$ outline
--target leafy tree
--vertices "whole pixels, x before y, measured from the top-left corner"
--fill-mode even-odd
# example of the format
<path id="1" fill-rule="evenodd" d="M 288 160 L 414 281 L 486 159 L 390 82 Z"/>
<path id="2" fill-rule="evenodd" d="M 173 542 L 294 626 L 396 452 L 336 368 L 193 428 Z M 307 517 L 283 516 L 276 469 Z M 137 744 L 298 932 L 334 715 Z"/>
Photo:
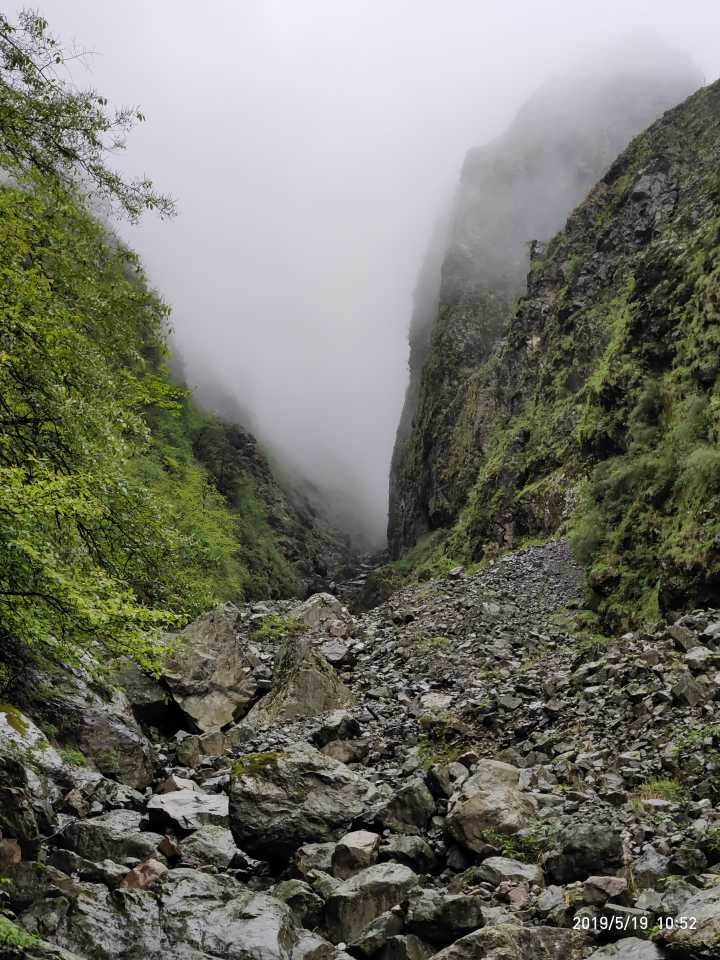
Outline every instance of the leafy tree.
<path id="1" fill-rule="evenodd" d="M 107 153 L 124 148 L 126 135 L 135 123 L 145 120 L 139 108 L 111 109 L 105 98 L 92 89 L 77 89 L 60 75 L 60 68 L 83 54 L 72 54 L 48 31 L 48 21 L 33 11 L 22 11 L 15 25 L 0 13 L 0 167 L 20 178 L 30 174 L 39 175 L 45 185 L 61 185 L 76 195 L 108 201 L 133 221 L 146 209 L 157 210 L 163 215 L 172 215 L 174 207 L 172 199 L 156 192 L 151 181 L 145 178 L 127 181 L 107 165 Z"/>

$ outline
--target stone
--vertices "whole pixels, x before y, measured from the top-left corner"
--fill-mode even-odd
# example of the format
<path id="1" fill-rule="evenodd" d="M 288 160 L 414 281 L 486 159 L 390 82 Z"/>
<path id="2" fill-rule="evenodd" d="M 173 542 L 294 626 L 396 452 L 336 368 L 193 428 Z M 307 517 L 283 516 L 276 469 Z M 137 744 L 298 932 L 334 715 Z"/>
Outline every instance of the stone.
<path id="1" fill-rule="evenodd" d="M 212 866 L 222 870 L 229 868 L 239 851 L 231 832 L 227 827 L 215 824 L 203 824 L 197 830 L 181 841 L 179 848 L 179 854 L 184 864 L 197 867 Z"/>
<path id="2" fill-rule="evenodd" d="M 271 888 L 272 895 L 288 905 L 299 923 L 311 929 L 320 926 L 324 905 L 324 901 L 308 884 L 301 880 L 291 879 L 280 882 Z"/>
<path id="3" fill-rule="evenodd" d="M 349 960 L 349 955 L 338 949 L 323 938 L 317 932 L 304 929 L 297 930 L 297 939 L 292 949 L 292 960 Z"/>
<path id="4" fill-rule="evenodd" d="M 671 874 L 669 858 L 661 853 L 650 844 L 644 844 L 640 856 L 632 863 L 632 873 L 635 884 L 638 890 L 650 889 L 656 887 L 662 879 Z"/>
<path id="5" fill-rule="evenodd" d="M 453 838 L 474 852 L 482 852 L 486 846 L 485 836 L 488 831 L 508 835 L 517 833 L 537 811 L 537 805 L 534 799 L 520 790 L 518 786 L 520 771 L 512 765 L 494 760 L 479 760 L 474 774 L 462 783 L 459 790 L 450 800 L 447 818 L 447 830 Z"/>
<path id="6" fill-rule="evenodd" d="M 295 851 L 294 860 L 294 865 L 297 872 L 304 876 L 311 872 L 318 870 L 328 874 L 332 869 L 332 858 L 335 848 L 335 842 L 325 842 L 323 843 L 311 843 L 302 845 Z"/>
<path id="7" fill-rule="evenodd" d="M 122 864 L 132 857 L 142 860 L 150 859 L 156 855 L 158 845 L 163 837 L 155 833 L 142 831 L 140 826 L 142 818 L 136 811 L 115 810 L 94 818 L 70 823 L 59 837 L 61 844 L 85 859 L 95 862 L 108 859 Z"/>
<path id="8" fill-rule="evenodd" d="M 311 596 L 292 612 L 293 618 L 304 624 L 312 631 L 321 630 L 335 637 L 346 637 L 352 625 L 352 619 L 347 610 L 338 599 L 328 593 L 319 593 Z"/>
<path id="9" fill-rule="evenodd" d="M 628 885 L 624 877 L 610 876 L 590 876 L 583 885 L 583 898 L 586 904 L 602 905 L 608 900 L 620 898 L 628 892 Z"/>
<path id="10" fill-rule="evenodd" d="M 438 868 L 438 858 L 426 840 L 419 836 L 414 835 L 394 834 L 382 842 L 378 857 L 381 862 L 389 860 L 405 864 L 419 874 L 431 873 Z"/>
<path id="11" fill-rule="evenodd" d="M 435 955 L 440 960 L 550 960 L 582 960 L 587 939 L 578 931 L 542 926 L 533 927 L 503 922 L 497 924 L 489 925 L 458 940 Z"/>
<path id="12" fill-rule="evenodd" d="M 285 641 L 276 657 L 271 691 L 252 707 L 244 721 L 245 726 L 263 729 L 280 721 L 314 716 L 348 706 L 354 702 L 353 696 L 330 665 L 306 637 L 291 637 Z"/>
<path id="13" fill-rule="evenodd" d="M 674 929 L 663 936 L 662 943 L 667 946 L 671 957 L 689 958 L 701 960 L 714 960 L 717 956 L 718 945 L 720 941 L 720 883 L 697 893 L 683 904 L 682 913 L 685 917 L 694 919 L 694 928 Z"/>
<path id="14" fill-rule="evenodd" d="M 73 851 L 60 848 L 56 848 L 50 852 L 46 863 L 69 875 L 77 874 L 80 880 L 92 883 L 102 883 L 111 888 L 116 888 L 128 873 L 128 867 L 108 859 L 97 862 L 92 862 L 81 857 Z"/>
<path id="15" fill-rule="evenodd" d="M 147 811 L 151 825 L 164 830 L 168 828 L 184 833 L 196 830 L 205 824 L 213 824 L 219 826 L 228 826 L 229 820 L 228 809 L 229 805 L 228 797 L 223 794 L 207 794 L 193 790 L 181 790 L 153 796 L 147 804 Z"/>
<path id="16" fill-rule="evenodd" d="M 477 872 L 480 878 L 496 886 L 506 881 L 533 884 L 540 886 L 544 886 L 544 879 L 542 869 L 536 864 L 530 864 L 504 857 L 496 856 L 485 859 L 480 865 Z"/>
<path id="17" fill-rule="evenodd" d="M 192 780 L 172 774 L 165 779 L 165 780 L 157 790 L 158 794 L 172 793 L 182 790 L 199 790 L 198 785 Z"/>
<path id="18" fill-rule="evenodd" d="M 335 943 L 354 941 L 372 920 L 401 902 L 417 884 L 417 876 L 408 868 L 401 864 L 384 863 L 371 866 L 340 883 L 327 901 L 325 912 L 325 926 L 330 940 Z"/>
<path id="19" fill-rule="evenodd" d="M 154 891 L 136 890 L 109 890 L 101 884 L 70 881 L 62 896 L 49 894 L 44 898 L 33 903 L 21 916 L 22 923 L 28 929 L 84 957 L 103 960 L 134 956 L 156 959 L 168 954 L 170 945 L 160 923 L 159 907 Z"/>
<path id="20" fill-rule="evenodd" d="M 350 952 L 356 956 L 369 958 L 374 955 L 392 938 L 402 934 L 405 928 L 403 920 L 398 911 L 386 911 L 371 921 L 356 938 L 349 948 Z"/>
<path id="21" fill-rule="evenodd" d="M 435 764 L 429 770 L 427 778 L 429 788 L 436 797 L 450 798 L 469 776 L 469 771 L 465 766 L 456 762 L 446 764 Z"/>
<path id="22" fill-rule="evenodd" d="M 330 639 L 321 644 L 319 650 L 322 656 L 336 669 L 348 663 L 350 659 L 350 648 L 344 643 L 337 639 Z"/>
<path id="23" fill-rule="evenodd" d="M 435 949 L 431 946 L 412 934 L 394 936 L 388 939 L 377 955 L 378 960 L 427 960 L 435 953 Z"/>
<path id="24" fill-rule="evenodd" d="M 0 834 L 9 840 L 13 840 L 21 844 L 32 844 L 40 834 L 33 805 L 33 799 L 25 767 L 13 756 L 0 749 Z"/>
<path id="25" fill-rule="evenodd" d="M 443 947 L 483 926 L 484 920 L 479 899 L 475 896 L 460 894 L 447 894 L 432 890 L 424 890 L 417 896 L 412 898 L 409 903 L 406 916 L 406 929 L 438 947 Z"/>
<path id="26" fill-rule="evenodd" d="M 584 880 L 591 875 L 595 875 L 600 871 L 611 873 L 613 869 L 619 869 L 623 863 L 623 849 L 620 834 L 609 826 L 598 823 L 581 822 L 568 825 L 559 831 L 555 838 L 552 851 L 543 858 L 544 872 L 552 882 L 562 884 L 577 880 Z"/>
<path id="27" fill-rule="evenodd" d="M 321 752 L 325 755 L 344 764 L 356 763 L 360 762 L 367 756 L 369 749 L 369 743 L 367 739 L 363 740 L 358 739 L 345 741 L 341 740 L 329 742 L 321 748 Z"/>
<path id="28" fill-rule="evenodd" d="M 205 732 L 220 728 L 244 716 L 256 696 L 257 684 L 254 675 L 258 660 L 247 644 L 238 638 L 238 610 L 231 603 L 204 614 L 169 639 L 177 647 L 166 667 L 164 678 L 176 702 L 198 731 Z"/>
<path id="29" fill-rule="evenodd" d="M 339 838 L 356 817 L 365 811 L 373 795 L 370 783 L 341 764 L 332 760 L 308 745 L 294 744 L 284 751 L 241 756 L 234 764 L 230 788 L 230 826 L 236 841 L 241 848 L 254 855 L 258 853 L 265 859 L 289 858 L 300 845 L 310 842 L 325 842 Z"/>
<path id="30" fill-rule="evenodd" d="M 177 869 L 169 872 L 162 886 L 161 899 L 163 930 L 171 943 L 202 951 L 202 956 L 221 957 L 231 960 L 289 960 L 294 945 L 298 939 L 298 933 L 290 907 L 268 894 L 250 891 L 226 877 L 210 875 L 187 869 Z M 176 955 L 169 952 L 162 957 Z"/>
<path id="31" fill-rule="evenodd" d="M 705 684 L 701 683 L 698 679 L 694 678 L 689 671 L 683 671 L 676 678 L 671 688 L 673 698 L 680 703 L 692 707 L 704 701 L 708 694 L 708 690 Z"/>
<path id="32" fill-rule="evenodd" d="M 347 710 L 335 710 L 325 716 L 321 725 L 312 737 L 313 742 L 317 747 L 322 747 L 331 742 L 349 740 L 360 736 L 362 729 L 357 719 Z"/>
<path id="33" fill-rule="evenodd" d="M 398 790 L 392 798 L 377 814 L 377 820 L 385 828 L 401 833 L 419 833 L 427 824 L 435 812 L 435 800 L 422 779 L 414 779 Z"/>
<path id="34" fill-rule="evenodd" d="M 124 877 L 120 882 L 119 888 L 126 889 L 148 889 L 156 885 L 168 871 L 167 867 L 159 861 L 152 858 L 132 868 Z"/>
<path id="35" fill-rule="evenodd" d="M 57 692 L 52 699 L 52 712 L 61 740 L 74 746 L 106 777 L 117 780 L 137 790 L 142 790 L 151 783 L 153 774 L 152 749 L 134 716 L 127 695 L 118 688 L 112 688 L 101 697 L 79 671 L 66 672 L 54 677 L 53 685 Z"/>
<path id="36" fill-rule="evenodd" d="M 340 879 L 346 879 L 361 870 L 375 863 L 377 859 L 380 842 L 380 835 L 368 831 L 363 830 L 351 832 L 345 835 L 339 840 L 332 854 L 331 866 L 333 875 Z"/>

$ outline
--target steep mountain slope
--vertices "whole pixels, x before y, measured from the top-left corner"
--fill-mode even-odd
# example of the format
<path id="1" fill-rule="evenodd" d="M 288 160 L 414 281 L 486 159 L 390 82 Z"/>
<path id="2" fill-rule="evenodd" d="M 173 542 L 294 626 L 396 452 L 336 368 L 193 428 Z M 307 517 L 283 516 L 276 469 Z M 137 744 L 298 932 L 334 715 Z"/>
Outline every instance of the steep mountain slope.
<path id="1" fill-rule="evenodd" d="M 469 428 L 466 442 L 478 450 L 479 469 L 472 493 L 451 539 L 450 549 L 464 556 L 482 556 L 485 544 L 505 544 L 553 532 L 574 514 L 576 546 L 591 568 L 591 581 L 603 610 L 619 619 L 654 615 L 661 608 L 707 603 L 719 597 L 720 426 L 718 278 L 720 274 L 720 85 L 715 83 L 670 112 L 632 143 L 574 214 L 530 273 L 528 297 L 521 303 L 498 350 L 476 376 L 478 402 L 473 411 L 479 429 Z M 583 479 L 591 478 L 578 508 L 572 510 Z"/>
<path id="2" fill-rule="evenodd" d="M 323 552 L 338 560 L 343 547 L 301 497 L 293 502 L 280 485 L 251 436 L 199 408 L 188 391 L 172 383 L 165 365 L 167 308 L 148 286 L 137 257 L 114 239 L 68 195 L 40 180 L 31 188 L 0 187 L 0 247 L 3 253 L 0 317 L 0 682 L 13 682 L 15 652 L 30 649 L 73 660 L 99 641 L 112 651 L 153 658 L 158 628 L 222 600 L 302 594 L 328 572 Z"/>
<path id="3" fill-rule="evenodd" d="M 426 275 L 437 264 L 431 256 L 425 266 L 410 332 L 410 381 L 393 457 L 390 482 L 389 537 L 390 551 L 395 557 L 430 530 L 451 525 L 457 518 L 477 473 L 486 424 L 476 414 L 480 401 L 477 371 L 492 353 L 507 326 L 517 299 L 524 292 L 531 240 L 549 238 L 634 134 L 697 87 L 699 80 L 684 63 L 664 63 L 663 68 L 636 65 L 608 81 L 575 76 L 546 86 L 521 110 L 511 128 L 499 140 L 471 151 L 466 159 L 456 197 L 439 292 Z"/>

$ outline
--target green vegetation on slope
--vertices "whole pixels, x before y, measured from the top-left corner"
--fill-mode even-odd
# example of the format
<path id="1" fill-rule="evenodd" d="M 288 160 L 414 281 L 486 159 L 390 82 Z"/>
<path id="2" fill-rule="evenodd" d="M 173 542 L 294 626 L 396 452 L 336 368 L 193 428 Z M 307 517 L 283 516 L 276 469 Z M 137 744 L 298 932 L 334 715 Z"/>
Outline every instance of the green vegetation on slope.
<path id="1" fill-rule="evenodd" d="M 85 199 L 75 187 L 74 174 L 83 169 L 99 192 L 112 198 L 132 217 L 145 207 L 168 208 L 146 183 L 125 185 L 102 166 L 102 135 L 114 129 L 100 97 L 72 92 L 37 66 L 37 59 L 63 57 L 40 18 L 27 15 L 19 31 L 0 18 L 0 99 L 6 108 L 0 121 L 0 165 L 14 175 L 17 186 L 0 186 L 0 657 L 5 661 L 4 674 L 27 650 L 76 663 L 88 651 L 98 656 L 128 654 L 148 668 L 156 668 L 162 655 L 161 630 L 220 601 L 290 591 L 295 577 L 279 553 L 251 479 L 238 468 L 226 424 L 198 409 L 187 392 L 171 383 L 165 364 L 168 309 L 148 286 L 136 256 L 111 237 L 87 212 Z"/>
<path id="2" fill-rule="evenodd" d="M 499 353 L 478 373 L 496 401 L 487 411 L 489 436 L 475 485 L 462 516 L 446 541 L 446 552 L 462 559 L 479 559 L 498 544 L 508 547 L 529 537 L 570 531 L 578 557 L 588 565 L 594 603 L 605 621 L 615 627 L 654 619 L 664 609 L 720 603 L 720 192 L 716 166 L 720 140 L 720 87 L 715 83 L 666 116 L 632 144 L 548 248 L 547 260 L 530 275 L 528 298 L 521 303 Z"/>

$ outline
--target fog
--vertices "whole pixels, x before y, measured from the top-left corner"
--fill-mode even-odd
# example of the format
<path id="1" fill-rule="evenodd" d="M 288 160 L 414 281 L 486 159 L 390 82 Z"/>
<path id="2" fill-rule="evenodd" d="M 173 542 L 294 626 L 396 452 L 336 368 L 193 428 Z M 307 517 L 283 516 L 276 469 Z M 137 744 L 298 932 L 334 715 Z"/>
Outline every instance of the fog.
<path id="1" fill-rule="evenodd" d="M 151 280 L 172 307 L 175 336 L 189 381 L 206 397 L 231 395 L 262 442 L 316 483 L 328 500 L 339 494 L 353 529 L 379 544 L 385 532 L 388 464 L 407 379 L 407 330 L 418 273 L 439 216 L 448 209 L 466 150 L 503 132 L 522 103 L 549 77 L 588 63 L 605 63 L 603 52 L 651 34 L 661 42 L 688 53 L 709 81 L 720 71 L 720 6 L 716 0 L 544 0 L 218 0 L 126 0 L 121 5 L 89 0 L 37 0 L 56 33 L 96 53 L 73 73 L 78 83 L 92 84 L 117 103 L 141 104 L 149 120 L 132 135 L 118 164 L 126 173 L 150 173 L 159 188 L 176 196 L 180 215 L 169 223 L 147 216 L 138 227 L 121 226 L 123 237 L 142 254 Z"/>

